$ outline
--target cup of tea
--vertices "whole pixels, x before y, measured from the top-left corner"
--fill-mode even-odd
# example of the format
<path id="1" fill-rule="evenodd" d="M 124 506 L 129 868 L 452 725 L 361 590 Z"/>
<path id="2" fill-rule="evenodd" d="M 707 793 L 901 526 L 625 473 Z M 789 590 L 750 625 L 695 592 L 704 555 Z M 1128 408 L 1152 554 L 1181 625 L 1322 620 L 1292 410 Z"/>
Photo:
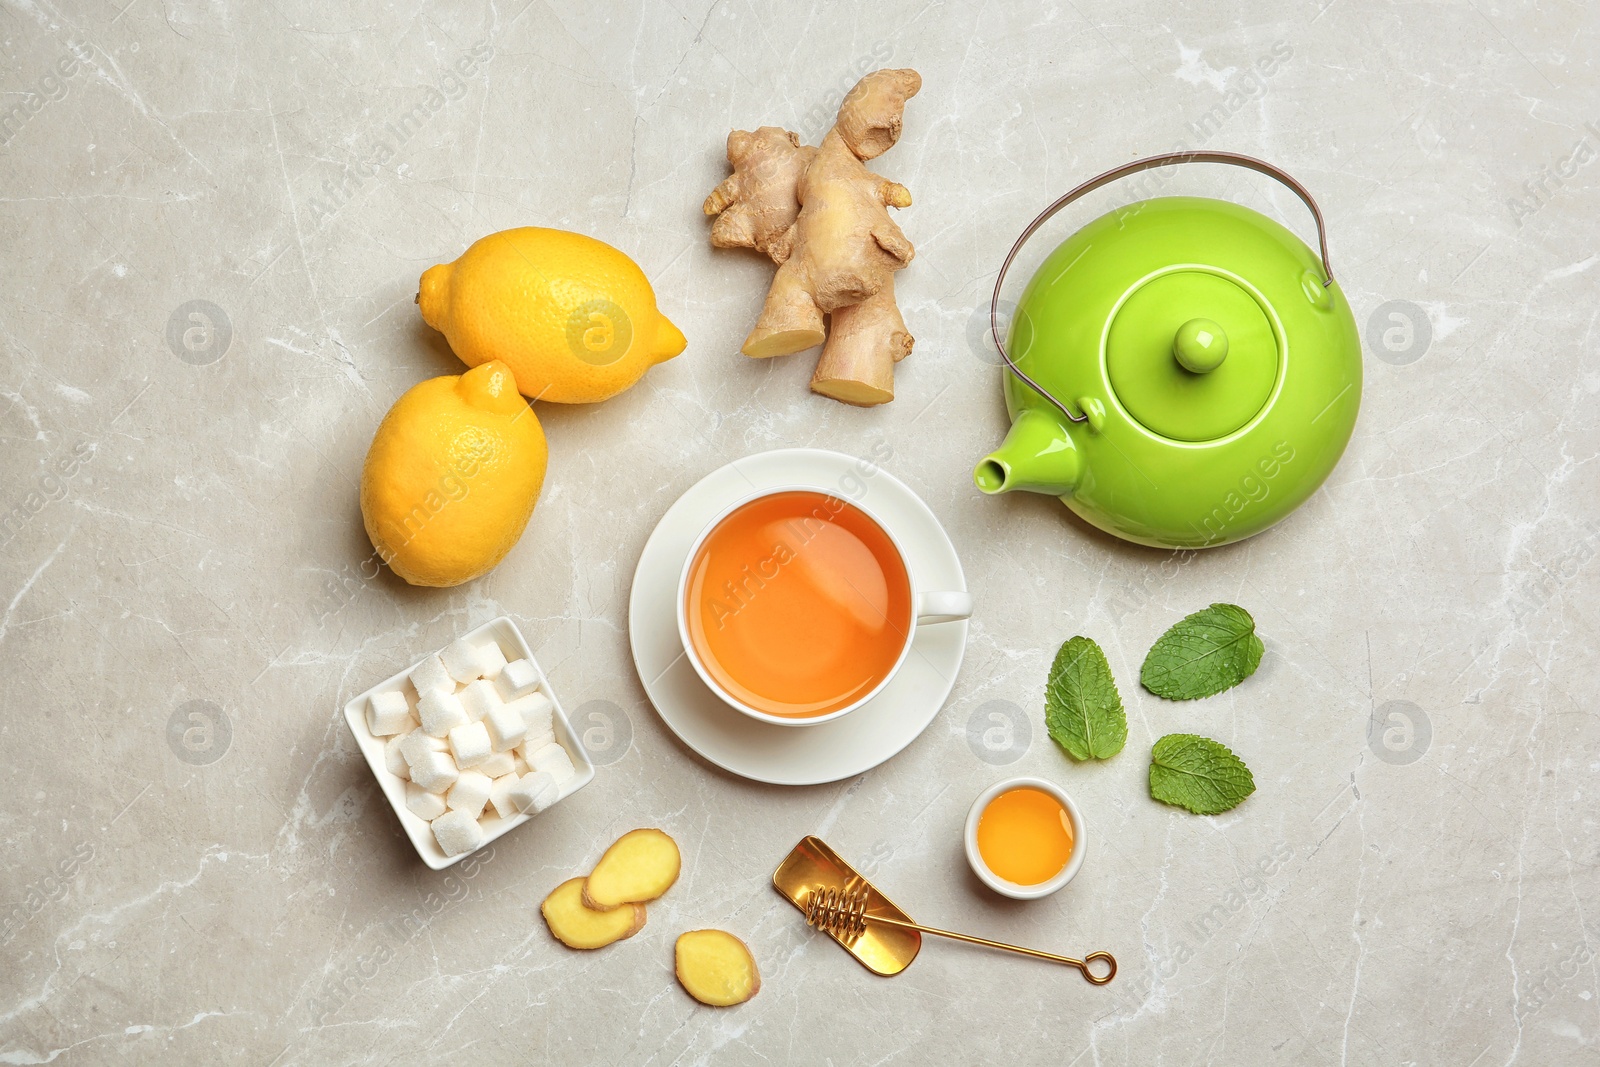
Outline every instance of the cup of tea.
<path id="1" fill-rule="evenodd" d="M 728 705 L 759 721 L 784 726 L 810 726 L 836 719 L 860 707 L 882 690 L 900 669 L 911 649 L 917 626 L 969 618 L 973 604 L 967 592 L 916 590 L 904 553 L 887 527 L 864 507 L 816 486 L 796 485 L 760 490 L 728 506 L 705 526 L 688 554 L 678 587 L 677 622 L 686 656 L 706 685 Z"/>

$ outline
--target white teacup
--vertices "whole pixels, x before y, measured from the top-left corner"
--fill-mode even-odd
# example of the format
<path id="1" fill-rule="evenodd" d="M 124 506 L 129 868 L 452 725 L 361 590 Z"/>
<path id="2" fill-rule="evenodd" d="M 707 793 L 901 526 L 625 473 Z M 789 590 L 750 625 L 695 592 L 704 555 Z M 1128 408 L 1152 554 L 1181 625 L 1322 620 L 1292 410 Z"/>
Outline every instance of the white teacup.
<path id="1" fill-rule="evenodd" d="M 885 688 L 903 666 L 913 644 L 918 626 L 967 619 L 972 612 L 972 598 L 964 591 L 918 591 L 904 549 L 888 526 L 863 503 L 842 497 L 831 488 L 816 485 L 792 484 L 757 490 L 725 507 L 703 527 L 687 553 L 677 588 L 676 611 L 680 639 L 687 658 L 707 687 L 728 705 L 757 721 L 787 727 L 811 726 L 837 719 L 864 705 Z M 809 715 L 777 715 L 757 708 L 725 689 L 705 664 L 692 638 L 687 597 L 694 566 L 708 537 L 731 515 L 764 498 L 787 492 L 807 492 L 825 497 L 830 505 L 836 502 L 855 509 L 877 527 L 893 550 L 894 560 L 903 571 L 911 594 L 911 609 L 895 661 L 871 689 L 847 705 L 824 713 Z"/>

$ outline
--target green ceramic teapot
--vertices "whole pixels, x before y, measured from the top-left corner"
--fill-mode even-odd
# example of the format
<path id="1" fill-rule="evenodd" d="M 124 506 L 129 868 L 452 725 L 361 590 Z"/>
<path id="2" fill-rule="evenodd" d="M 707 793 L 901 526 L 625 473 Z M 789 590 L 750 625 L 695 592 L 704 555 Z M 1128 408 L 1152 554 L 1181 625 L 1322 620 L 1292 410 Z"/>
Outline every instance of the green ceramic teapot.
<path id="1" fill-rule="evenodd" d="M 1325 226 L 1314 200 L 1294 178 L 1261 160 L 1225 152 L 1187 152 L 1144 158 L 1099 175 L 1060 198 L 1030 224 L 1004 261 L 991 304 L 991 326 L 1005 363 L 1004 394 L 1013 425 L 1003 444 L 975 467 L 974 482 L 986 494 L 1025 490 L 1057 496 L 1085 521 L 1120 538 L 1146 545 L 1193 549 L 1231 543 L 1271 527 L 1314 493 L 1335 466 L 1351 435 L 1358 412 L 1362 376 L 1360 339 L 1351 310 L 1328 265 Z M 997 322 L 1001 285 L 1022 244 L 1057 210 L 1104 184 L 1146 169 L 1192 161 L 1232 163 L 1272 176 L 1297 193 L 1317 219 L 1321 257 L 1284 227 L 1247 207 L 1209 198 L 1167 197 L 1144 200 L 1110 212 L 1076 232 L 1043 262 L 1023 294 L 1003 344 Z"/>

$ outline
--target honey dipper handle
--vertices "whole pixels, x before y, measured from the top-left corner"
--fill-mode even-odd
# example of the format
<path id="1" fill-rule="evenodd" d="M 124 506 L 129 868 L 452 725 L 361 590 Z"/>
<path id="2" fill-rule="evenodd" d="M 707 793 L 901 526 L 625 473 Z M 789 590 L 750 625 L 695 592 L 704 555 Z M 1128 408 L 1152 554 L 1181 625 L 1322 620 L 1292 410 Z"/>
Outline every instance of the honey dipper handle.
<path id="1" fill-rule="evenodd" d="M 1071 966 L 1077 968 L 1088 982 L 1097 986 L 1107 984 L 1115 977 L 1117 966 L 1115 958 L 1109 953 L 1102 951 L 1093 952 L 1083 959 L 1078 959 L 950 931 L 930 927 L 881 915 L 868 914 L 863 917 L 868 921 L 882 923 L 973 944 L 1004 950 Z M 1089 963 L 1102 961 L 1109 965 L 1105 975 L 1098 975 L 1090 968 Z"/>

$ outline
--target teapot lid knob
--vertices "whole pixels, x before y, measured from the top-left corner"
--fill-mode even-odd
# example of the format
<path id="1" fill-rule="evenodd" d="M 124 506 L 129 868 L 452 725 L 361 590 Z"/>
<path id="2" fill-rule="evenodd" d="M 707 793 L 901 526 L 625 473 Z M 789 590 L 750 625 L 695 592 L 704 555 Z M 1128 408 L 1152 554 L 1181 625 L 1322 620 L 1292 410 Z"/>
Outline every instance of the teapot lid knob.
<path id="1" fill-rule="evenodd" d="M 1228 352 L 1228 339 L 1221 327 L 1213 320 L 1197 317 L 1186 321 L 1176 332 L 1173 342 L 1173 353 L 1178 363 L 1191 372 L 1203 374 L 1214 370 L 1222 364 Z"/>

